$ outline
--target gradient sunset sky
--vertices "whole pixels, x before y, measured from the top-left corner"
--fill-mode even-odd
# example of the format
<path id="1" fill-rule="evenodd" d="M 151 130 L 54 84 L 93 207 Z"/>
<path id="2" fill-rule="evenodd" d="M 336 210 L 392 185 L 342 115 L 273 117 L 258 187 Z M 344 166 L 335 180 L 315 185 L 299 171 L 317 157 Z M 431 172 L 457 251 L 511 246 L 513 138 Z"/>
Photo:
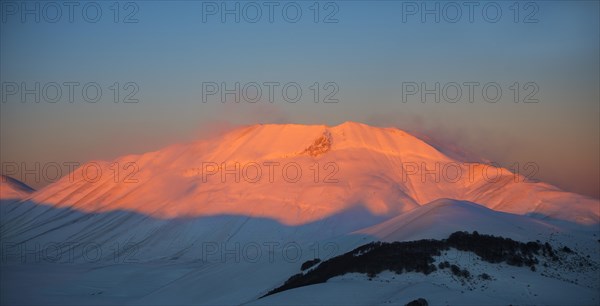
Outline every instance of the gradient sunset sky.
<path id="1" fill-rule="evenodd" d="M 71 104 L 64 98 L 56 103 L 20 102 L 19 95 L 9 95 L 1 105 L 1 162 L 44 163 L 114 158 L 118 156 L 155 150 L 173 143 L 194 140 L 233 126 L 258 123 L 291 123 L 336 125 L 346 121 L 357 121 L 378 126 L 395 126 L 508 166 L 515 163 L 535 162 L 541 167 L 537 177 L 567 190 L 599 197 L 600 115 L 600 17 L 598 1 L 538 1 L 531 23 L 522 22 L 534 7 L 516 9 L 521 13 L 515 22 L 513 2 L 496 2 L 503 10 L 498 22 L 485 20 L 480 9 L 475 9 L 474 21 L 470 22 L 463 5 L 463 16 L 455 24 L 442 19 L 437 24 L 431 15 L 422 23 L 420 15 L 402 16 L 407 2 L 383 1 L 333 1 L 339 10 L 332 18 L 336 23 L 321 22 L 333 9 L 321 1 L 319 22 L 314 22 L 313 1 L 296 2 L 304 13 L 297 23 L 286 22 L 277 8 L 272 24 L 264 14 L 258 23 L 234 22 L 232 17 L 222 23 L 219 15 L 210 15 L 203 21 L 203 1 L 133 1 L 137 10 L 134 16 L 136 23 L 123 23 L 122 19 L 133 10 L 120 7 L 119 21 L 115 23 L 109 2 L 98 2 L 103 13 L 98 23 L 85 22 L 78 9 L 72 24 L 64 14 L 57 23 L 25 21 L 14 15 L 3 15 L 0 25 L 0 78 L 2 82 L 27 83 L 97 82 L 103 89 L 102 100 L 90 104 L 79 98 Z M 202 82 L 225 82 L 232 88 L 234 83 L 297 82 L 303 89 L 302 99 L 296 103 L 288 103 L 276 95 L 274 103 L 220 102 L 214 97 L 202 103 Z M 463 100 L 456 103 L 426 101 L 422 104 L 416 95 L 402 103 L 402 84 L 407 82 L 425 83 L 432 87 L 434 83 L 497 82 L 503 89 L 502 100 L 489 104 L 477 95 L 473 104 Z M 113 103 L 109 85 L 133 82 L 139 86 L 138 104 Z M 514 103 L 509 86 L 516 82 L 538 84 L 537 103 Z M 339 86 L 338 103 L 314 103 L 309 86 L 333 82 Z M 42 187 L 46 182 L 25 181 L 36 187 Z M 432 7 L 444 2 L 427 2 Z"/>

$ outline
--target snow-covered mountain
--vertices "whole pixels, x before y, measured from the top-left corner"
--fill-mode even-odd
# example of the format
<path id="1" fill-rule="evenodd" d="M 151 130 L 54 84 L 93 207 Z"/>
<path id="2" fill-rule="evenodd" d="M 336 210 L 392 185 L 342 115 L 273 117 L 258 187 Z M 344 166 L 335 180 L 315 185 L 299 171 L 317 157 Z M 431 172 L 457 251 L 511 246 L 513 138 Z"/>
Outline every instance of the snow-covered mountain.
<path id="1" fill-rule="evenodd" d="M 437 199 L 447 198 L 474 202 L 495 210 L 519 214 L 529 214 L 587 224 L 597 224 L 599 219 L 598 200 L 563 191 L 549 184 L 532 182 L 523 176 L 502 168 L 451 159 L 425 142 L 398 129 L 373 127 L 358 123 L 349 122 L 333 127 L 317 125 L 255 125 L 235 130 L 219 138 L 182 145 L 177 145 L 146 154 L 125 156 L 111 162 L 93 162 L 75 171 L 73 176 L 66 177 L 36 194 L 32 201 L 89 212 L 128 210 L 161 218 L 206 216 L 228 214 L 270 218 L 289 225 L 297 225 L 325 218 L 358 206 L 377 216 L 391 217 Z"/>
<path id="2" fill-rule="evenodd" d="M 571 300 L 553 295 L 539 296 L 547 288 L 565 288 L 578 304 L 599 302 L 599 201 L 540 182 L 532 182 L 505 169 L 453 159 L 418 138 L 395 128 L 380 128 L 349 122 L 336 126 L 256 125 L 234 130 L 222 136 L 142 154 L 124 156 L 113 161 L 92 161 L 59 181 L 36 192 L 22 192 L 0 205 L 0 236 L 2 243 L 1 303 L 13 304 L 286 304 L 370 304 L 405 303 L 417 297 L 431 297 L 435 303 L 458 303 L 467 299 L 473 303 L 565 303 Z M 466 283 L 441 270 L 432 276 L 406 274 L 378 276 L 376 284 L 361 275 L 345 275 L 323 284 L 299 288 L 260 298 L 298 272 L 302 263 L 315 258 L 326 260 L 373 241 L 404 241 L 445 238 L 455 231 L 471 231 L 502 236 L 524 242 L 533 241 L 547 242 L 556 248 L 568 247 L 576 252 L 539 271 L 484 263 L 470 257 L 450 258 L 444 254 L 439 260 L 454 260 L 463 268 L 490 274 L 494 277 L 474 293 L 463 295 L 477 280 Z M 16 181 L 10 181 L 5 190 L 20 190 Z M 524 282 L 534 284 L 534 288 L 522 289 Z M 443 288 L 443 294 L 430 293 L 435 288 Z M 569 268 L 583 262 L 585 268 Z M 439 179 L 431 172 L 438 167 Z"/>

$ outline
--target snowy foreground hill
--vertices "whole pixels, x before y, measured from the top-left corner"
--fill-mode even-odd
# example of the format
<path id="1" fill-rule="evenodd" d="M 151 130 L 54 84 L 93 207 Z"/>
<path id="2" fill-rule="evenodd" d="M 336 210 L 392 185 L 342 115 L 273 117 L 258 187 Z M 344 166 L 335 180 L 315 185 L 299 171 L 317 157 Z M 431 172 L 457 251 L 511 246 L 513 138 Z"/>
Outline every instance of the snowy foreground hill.
<path id="1" fill-rule="evenodd" d="M 600 304 L 600 201 L 571 193 L 502 168 L 457 159 L 399 129 L 373 127 L 351 122 L 336 126 L 258 125 L 234 130 L 222 136 L 138 155 L 124 156 L 113 161 L 92 161 L 38 192 L 7 176 L 0 181 L 0 232 L 1 244 L 0 301 L 4 304 L 151 304 L 348 305 L 405 304 L 422 297 L 430 304 Z M 462 249 L 456 242 L 444 243 L 453 233 L 464 232 L 482 237 L 505 237 L 508 244 L 523 248 L 506 248 L 489 258 L 478 250 Z M 433 239 L 444 246 L 432 253 L 426 269 L 412 269 L 411 254 L 421 254 L 423 239 Z M 274 290 L 291 283 L 304 285 L 282 290 Z M 384 262 L 392 265 L 371 273 Z M 319 281 L 309 280 L 317 274 Z"/>

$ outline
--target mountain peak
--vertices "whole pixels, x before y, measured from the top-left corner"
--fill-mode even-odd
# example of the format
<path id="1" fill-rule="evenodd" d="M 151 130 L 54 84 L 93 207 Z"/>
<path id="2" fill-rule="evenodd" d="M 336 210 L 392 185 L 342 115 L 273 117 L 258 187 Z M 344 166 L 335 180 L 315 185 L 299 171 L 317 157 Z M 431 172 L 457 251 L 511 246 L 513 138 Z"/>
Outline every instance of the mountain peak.
<path id="1" fill-rule="evenodd" d="M 375 127 L 362 123 L 354 121 L 346 121 L 334 127 L 364 127 L 375 128 Z"/>
<path id="2" fill-rule="evenodd" d="M 259 124 L 236 129 L 224 136 L 221 142 L 223 146 L 214 150 L 220 157 L 235 158 L 247 160 L 254 159 L 287 157 L 299 155 L 305 155 L 317 158 L 328 152 L 350 150 L 365 150 L 382 154 L 403 155 L 418 155 L 446 161 L 450 159 L 432 146 L 422 140 L 396 128 L 386 128 L 370 126 L 362 123 L 348 121 L 335 126 L 291 124 Z"/>

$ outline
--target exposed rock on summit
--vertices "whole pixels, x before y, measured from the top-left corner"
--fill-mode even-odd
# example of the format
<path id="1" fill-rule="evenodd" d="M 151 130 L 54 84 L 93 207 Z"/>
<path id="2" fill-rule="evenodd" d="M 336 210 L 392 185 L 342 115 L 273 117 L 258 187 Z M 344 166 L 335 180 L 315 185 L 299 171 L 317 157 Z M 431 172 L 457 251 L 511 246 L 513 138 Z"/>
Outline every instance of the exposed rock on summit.
<path id="1" fill-rule="evenodd" d="M 307 154 L 314 157 L 321 155 L 327 152 L 331 149 L 332 142 L 332 138 L 331 133 L 327 130 L 326 130 L 321 137 L 317 138 L 312 145 L 305 149 L 301 154 Z"/>

